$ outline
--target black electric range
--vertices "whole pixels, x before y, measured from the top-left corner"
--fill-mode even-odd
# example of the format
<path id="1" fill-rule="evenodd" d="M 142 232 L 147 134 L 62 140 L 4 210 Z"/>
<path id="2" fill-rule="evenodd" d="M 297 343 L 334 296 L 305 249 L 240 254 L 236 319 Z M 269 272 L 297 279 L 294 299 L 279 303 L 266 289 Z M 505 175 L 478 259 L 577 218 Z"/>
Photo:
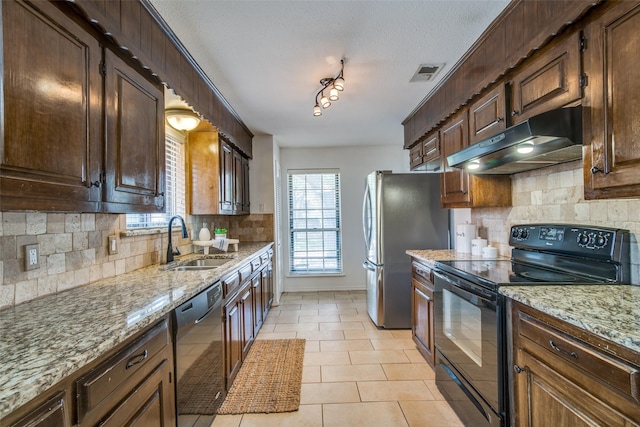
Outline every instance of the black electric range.
<path id="1" fill-rule="evenodd" d="M 442 261 L 436 262 L 434 271 L 435 305 L 436 384 L 465 425 L 481 427 L 508 427 L 507 365 L 505 301 L 498 293 L 498 287 L 510 285 L 531 286 L 539 285 L 608 284 L 628 283 L 630 279 L 629 231 L 620 229 L 564 224 L 529 224 L 512 226 L 508 242 L 513 247 L 511 259 L 490 260 L 486 259 Z"/>

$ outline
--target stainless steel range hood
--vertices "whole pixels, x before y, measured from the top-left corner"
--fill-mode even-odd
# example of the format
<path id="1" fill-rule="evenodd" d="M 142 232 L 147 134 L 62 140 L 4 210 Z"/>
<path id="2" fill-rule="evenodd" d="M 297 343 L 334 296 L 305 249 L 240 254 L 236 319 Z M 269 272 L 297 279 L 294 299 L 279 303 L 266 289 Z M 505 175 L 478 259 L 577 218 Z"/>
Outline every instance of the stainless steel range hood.
<path id="1" fill-rule="evenodd" d="M 496 135 L 474 144 L 447 157 L 448 164 L 453 167 L 462 168 L 473 174 L 512 174 L 544 167 L 556 164 L 580 159 L 582 155 L 582 106 L 563 108 L 543 113 L 511 127 Z"/>

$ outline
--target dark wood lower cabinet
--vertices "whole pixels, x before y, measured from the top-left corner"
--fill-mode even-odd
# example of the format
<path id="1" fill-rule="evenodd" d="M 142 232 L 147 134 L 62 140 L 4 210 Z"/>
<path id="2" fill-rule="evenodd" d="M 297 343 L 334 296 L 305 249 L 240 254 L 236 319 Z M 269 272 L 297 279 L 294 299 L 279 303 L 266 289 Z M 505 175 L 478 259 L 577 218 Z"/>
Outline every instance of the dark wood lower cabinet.
<path id="1" fill-rule="evenodd" d="M 508 304 L 511 322 L 513 344 L 512 365 L 509 373 L 513 378 L 513 418 L 515 427 L 554 426 L 588 426 L 627 427 L 640 426 L 640 354 L 611 342 L 606 341 L 587 332 L 531 308 L 510 300 Z"/>
<path id="2" fill-rule="evenodd" d="M 222 284 L 231 282 L 232 286 L 227 285 L 227 291 L 223 317 L 225 322 L 224 333 L 226 389 L 229 390 L 243 362 L 247 356 L 270 308 L 273 297 L 273 266 L 272 262 L 273 250 L 269 249 L 238 268 L 239 273 L 235 272 L 222 279 Z"/>
<path id="3" fill-rule="evenodd" d="M 427 361 L 433 366 L 435 362 L 434 318 L 434 293 L 435 289 L 432 280 L 431 269 L 421 263 L 414 260 L 412 264 L 412 336 L 418 350 Z"/>
<path id="4" fill-rule="evenodd" d="M 28 403 L 2 419 L 1 425 L 15 427 L 37 427 L 94 426 L 176 426 L 173 349 L 168 315 L 100 358 L 54 386 L 52 394 L 48 392 Z"/>
<path id="5" fill-rule="evenodd" d="M 224 316 L 225 326 L 224 331 L 225 362 L 226 384 L 227 391 L 230 388 L 241 365 L 242 359 L 242 307 L 239 301 L 239 296 L 230 301 L 225 305 Z"/>

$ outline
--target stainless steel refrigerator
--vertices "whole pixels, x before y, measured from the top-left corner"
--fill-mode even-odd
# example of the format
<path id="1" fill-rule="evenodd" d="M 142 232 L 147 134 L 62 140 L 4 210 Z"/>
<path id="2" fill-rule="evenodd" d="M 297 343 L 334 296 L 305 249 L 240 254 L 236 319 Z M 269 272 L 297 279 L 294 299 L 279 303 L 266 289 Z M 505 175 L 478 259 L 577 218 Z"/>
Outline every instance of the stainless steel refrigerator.
<path id="1" fill-rule="evenodd" d="M 377 327 L 394 329 L 411 328 L 411 271 L 410 258 L 405 251 L 409 249 L 446 249 L 450 247 L 449 222 L 449 210 L 440 208 L 440 193 L 439 174 L 414 173 L 410 174 L 396 174 L 386 171 L 377 171 L 367 175 L 363 206 L 363 226 L 365 242 L 365 261 L 363 265 L 366 271 L 368 314 Z"/>

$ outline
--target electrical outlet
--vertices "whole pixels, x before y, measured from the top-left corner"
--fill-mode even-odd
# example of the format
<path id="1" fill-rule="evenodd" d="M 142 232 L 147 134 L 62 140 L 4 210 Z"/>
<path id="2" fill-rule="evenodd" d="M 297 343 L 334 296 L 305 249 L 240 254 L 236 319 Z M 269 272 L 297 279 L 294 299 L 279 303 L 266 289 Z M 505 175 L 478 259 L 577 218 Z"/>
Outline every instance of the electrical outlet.
<path id="1" fill-rule="evenodd" d="M 109 255 L 113 255 L 118 253 L 118 241 L 116 236 L 108 236 L 108 251 Z"/>
<path id="2" fill-rule="evenodd" d="M 32 270 L 40 268 L 39 259 L 39 244 L 24 245 L 25 251 L 25 270 Z"/>

